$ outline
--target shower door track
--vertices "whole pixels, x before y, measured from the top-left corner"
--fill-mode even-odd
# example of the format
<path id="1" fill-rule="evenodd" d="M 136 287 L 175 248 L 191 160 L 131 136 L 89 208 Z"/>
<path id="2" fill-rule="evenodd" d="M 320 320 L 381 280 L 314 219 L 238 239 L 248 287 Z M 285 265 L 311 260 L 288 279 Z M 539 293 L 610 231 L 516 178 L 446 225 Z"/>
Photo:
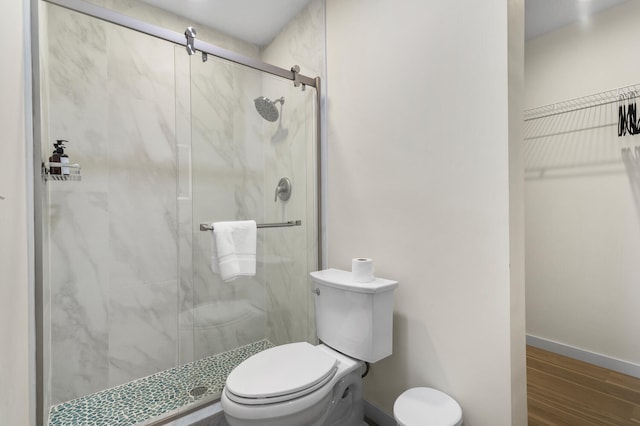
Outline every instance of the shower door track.
<path id="1" fill-rule="evenodd" d="M 80 13 L 127 28 L 179 45 L 186 47 L 187 41 L 184 34 L 169 30 L 122 14 L 81 0 L 43 0 L 43 1 Z M 297 79 L 302 84 L 316 88 L 316 79 L 260 61 L 214 45 L 195 39 L 193 46 L 196 50 L 245 66 L 293 81 Z"/>

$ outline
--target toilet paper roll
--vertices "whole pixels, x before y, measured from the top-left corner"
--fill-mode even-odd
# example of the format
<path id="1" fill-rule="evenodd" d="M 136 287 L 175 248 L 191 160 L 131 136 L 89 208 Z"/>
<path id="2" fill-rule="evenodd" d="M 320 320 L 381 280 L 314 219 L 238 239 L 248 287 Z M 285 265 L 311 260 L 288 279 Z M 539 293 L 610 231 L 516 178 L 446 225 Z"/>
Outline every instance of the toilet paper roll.
<path id="1" fill-rule="evenodd" d="M 352 261 L 352 278 L 354 282 L 364 283 L 374 281 L 374 275 L 373 260 L 369 258 L 353 258 Z"/>

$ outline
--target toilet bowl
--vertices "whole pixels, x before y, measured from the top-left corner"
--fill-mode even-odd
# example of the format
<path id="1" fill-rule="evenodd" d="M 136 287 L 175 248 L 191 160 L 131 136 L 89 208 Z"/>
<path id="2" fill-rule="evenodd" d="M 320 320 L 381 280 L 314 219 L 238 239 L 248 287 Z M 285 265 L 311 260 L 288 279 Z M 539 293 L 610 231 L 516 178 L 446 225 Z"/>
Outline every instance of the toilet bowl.
<path id="1" fill-rule="evenodd" d="M 458 426 L 462 425 L 462 411 L 460 405 L 450 396 L 436 389 L 425 387 L 418 387 L 405 390 L 396 400 L 393 408 L 394 418 L 399 426 Z"/>
<path id="2" fill-rule="evenodd" d="M 264 426 L 289 426 L 333 424 L 339 424 L 347 426 L 361 426 L 363 415 L 361 374 L 365 363 L 350 358 L 322 344 L 315 346 L 305 342 L 299 342 L 271 348 L 251 357 L 229 375 L 221 397 L 227 422 L 233 426 L 259 425 Z"/>
<path id="3" fill-rule="evenodd" d="M 229 426 L 326 426 L 330 425 L 362 426 L 364 417 L 362 393 L 362 378 L 365 362 L 375 362 L 391 354 L 392 344 L 393 292 L 398 282 L 377 278 L 367 283 L 353 282 L 351 272 L 330 269 L 311 273 L 315 300 L 317 335 L 322 344 L 315 346 L 305 342 L 290 343 L 265 350 L 245 360 L 229 374 L 221 396 L 221 405 Z"/>

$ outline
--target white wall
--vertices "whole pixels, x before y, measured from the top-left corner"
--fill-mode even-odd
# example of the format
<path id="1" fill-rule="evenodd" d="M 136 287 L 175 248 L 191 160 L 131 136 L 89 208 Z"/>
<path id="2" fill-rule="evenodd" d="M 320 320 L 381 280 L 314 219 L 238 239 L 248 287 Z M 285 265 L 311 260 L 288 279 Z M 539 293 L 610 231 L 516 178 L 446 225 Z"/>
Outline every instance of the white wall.
<path id="1" fill-rule="evenodd" d="M 512 322 L 512 316 L 523 316 L 522 283 L 514 273 L 512 292 L 509 266 L 511 249 L 516 257 L 520 251 L 516 243 L 510 248 L 509 136 L 518 134 L 517 126 L 509 128 L 509 84 L 519 85 L 517 62 L 509 67 L 508 56 L 522 51 L 522 2 L 512 2 L 513 26 L 508 28 L 508 1 L 412 1 L 399 3 L 388 0 L 328 0 L 327 5 L 327 43 L 329 140 L 328 145 L 328 224 L 329 266 L 349 270 L 351 257 L 374 257 L 376 275 L 401 281 L 395 296 L 394 355 L 374 365 L 365 381 L 365 399 L 391 413 L 394 398 L 411 386 L 434 386 L 452 395 L 462 405 L 466 425 L 525 424 L 523 340 L 523 320 Z M 514 228 L 518 228 L 518 216 L 512 217 Z"/>
<path id="2" fill-rule="evenodd" d="M 636 41 L 640 30 L 636 24 L 640 6 L 637 1 L 628 1 L 618 6 L 607 10 L 593 17 L 589 22 L 577 24 L 552 32 L 527 42 L 525 49 L 525 108 L 528 109 L 633 84 L 639 83 L 638 72 L 640 65 L 640 56 L 628 53 L 637 47 Z"/>
<path id="3" fill-rule="evenodd" d="M 524 102 L 524 2 L 517 0 L 508 0 L 509 24 L 509 49 L 508 53 L 509 67 L 509 170 L 510 248 L 511 310 L 511 339 L 512 425 L 527 424 L 526 346 L 524 332 L 526 327 L 525 302 L 525 242 L 524 187 L 523 132 L 522 114 Z"/>
<path id="4" fill-rule="evenodd" d="M 640 186 L 638 179 L 639 162 L 628 162 L 626 169 L 620 149 L 640 146 L 640 136 L 617 137 L 617 105 L 611 105 L 557 116 L 531 124 L 531 130 L 547 128 L 546 133 L 559 133 L 554 137 L 525 140 L 527 170 L 546 170 L 544 174 L 527 172 L 526 191 L 526 261 L 527 333 L 549 340 L 631 363 L 640 364 L 640 272 L 637 267 L 640 250 L 640 205 L 634 195 Z M 640 2 L 630 1 L 595 16 L 589 24 L 570 26 L 527 42 L 525 50 L 526 106 L 531 108 L 640 82 L 640 57 L 635 53 L 640 34 L 637 18 L 640 14 Z M 567 129 L 583 129 L 567 133 Z"/>
<path id="5" fill-rule="evenodd" d="M 0 126 L 2 130 L 1 147 L 5 161 L 0 170 L 0 193 L 5 199 L 0 201 L 0 339 L 0 418 L 3 424 L 20 425 L 30 425 L 29 375 L 28 258 L 26 170 L 25 100 L 24 33 L 23 18 L 23 2 L 18 0 L 4 2 L 0 16 L 0 55 L 3 64 L 0 70 Z"/>

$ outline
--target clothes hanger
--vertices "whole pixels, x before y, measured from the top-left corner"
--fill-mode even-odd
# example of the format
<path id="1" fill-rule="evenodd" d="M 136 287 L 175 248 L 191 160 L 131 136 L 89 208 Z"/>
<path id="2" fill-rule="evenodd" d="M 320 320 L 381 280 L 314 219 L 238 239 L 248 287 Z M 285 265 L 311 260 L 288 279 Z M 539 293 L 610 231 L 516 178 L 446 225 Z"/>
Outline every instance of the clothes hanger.
<path id="1" fill-rule="evenodd" d="M 618 113 L 619 118 L 618 119 L 618 136 L 621 137 L 625 135 L 626 133 L 627 113 L 626 106 L 624 102 L 625 98 L 624 95 L 619 95 L 618 100 Z"/>

